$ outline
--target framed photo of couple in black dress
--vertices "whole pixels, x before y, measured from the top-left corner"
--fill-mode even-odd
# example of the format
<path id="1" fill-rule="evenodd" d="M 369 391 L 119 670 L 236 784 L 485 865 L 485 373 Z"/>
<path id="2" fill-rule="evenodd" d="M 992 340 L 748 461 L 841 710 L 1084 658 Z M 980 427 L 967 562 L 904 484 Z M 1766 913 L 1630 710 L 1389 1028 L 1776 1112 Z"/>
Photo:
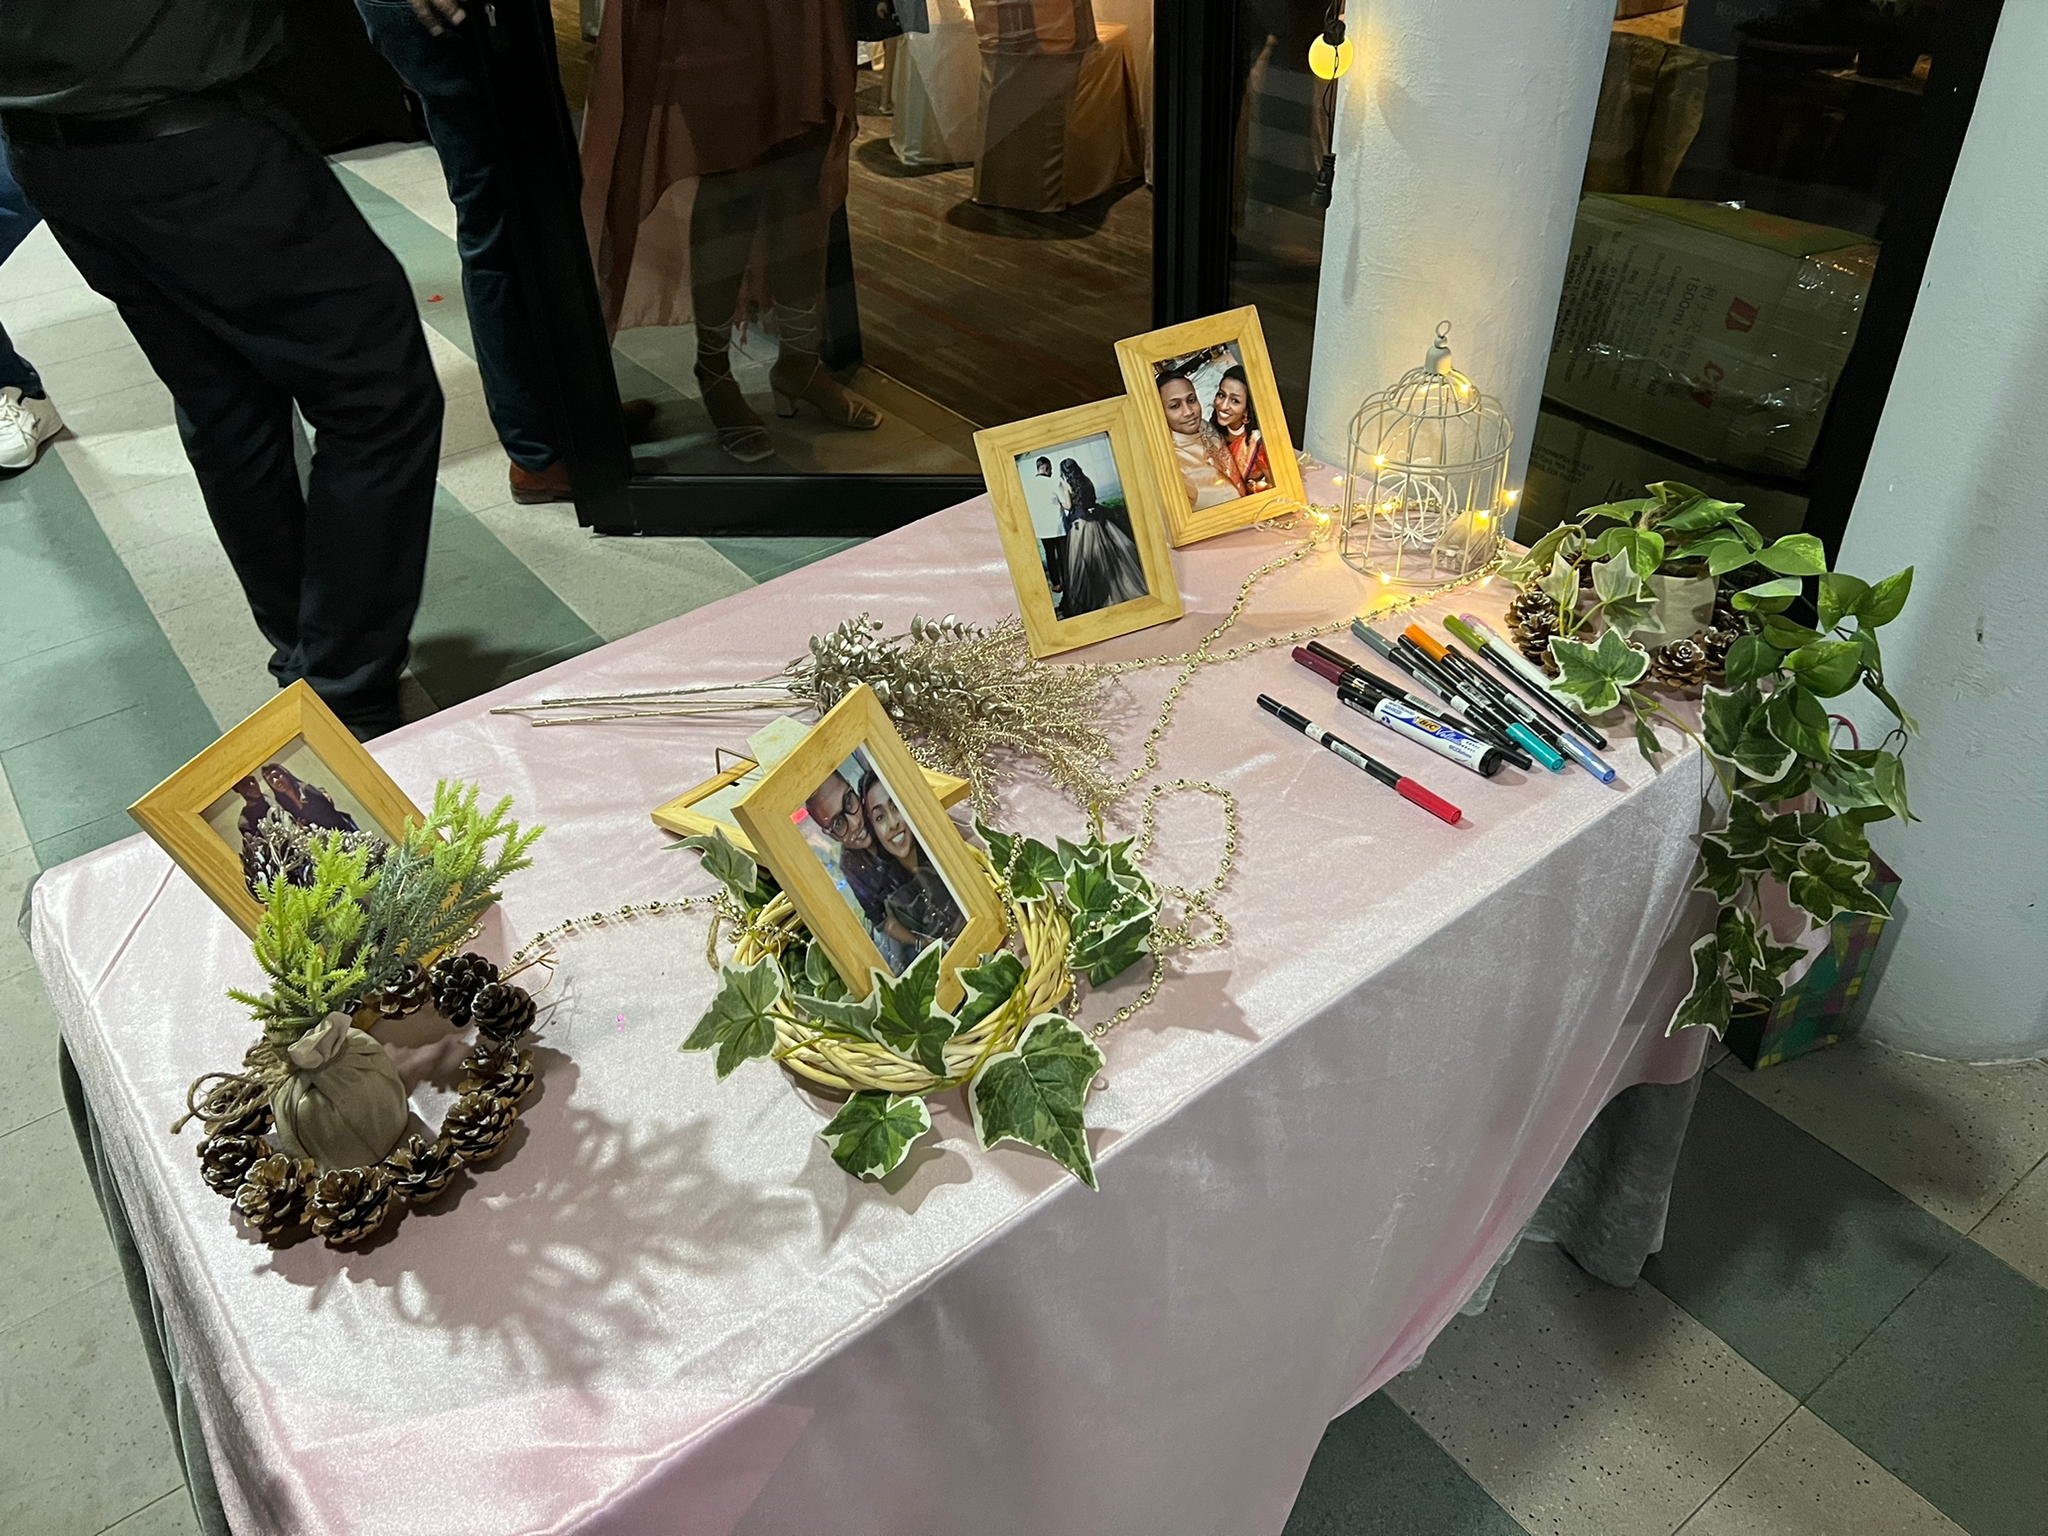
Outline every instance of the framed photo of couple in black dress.
<path id="1" fill-rule="evenodd" d="M 1173 574 L 1154 469 L 1143 445 L 1130 401 L 1120 396 L 981 431 L 974 436 L 1033 656 L 1045 657 L 1181 617 L 1182 604 Z"/>
<path id="2" fill-rule="evenodd" d="M 421 825 L 427 819 L 305 682 L 299 680 L 252 714 L 129 808 L 132 817 L 245 933 L 253 934 L 263 914 L 258 887 L 277 879 L 311 884 L 309 838 L 333 832 L 372 849 L 399 841 L 408 820 Z"/>
<path id="3" fill-rule="evenodd" d="M 1303 486 L 1283 407 L 1255 307 L 1246 306 L 1117 342 L 1116 351 L 1129 395 L 1137 410 L 1141 433 L 1161 483 L 1165 525 L 1172 545 L 1186 545 L 1272 517 L 1303 503 Z"/>
<path id="4" fill-rule="evenodd" d="M 965 995 L 957 973 L 1000 945 L 1007 932 L 1002 903 L 982 862 L 949 818 L 873 692 L 864 685 L 853 689 L 733 807 L 733 814 L 854 997 L 865 997 L 873 989 L 875 971 L 894 980 L 933 943 L 943 945 L 937 1005 L 950 1011 Z"/>

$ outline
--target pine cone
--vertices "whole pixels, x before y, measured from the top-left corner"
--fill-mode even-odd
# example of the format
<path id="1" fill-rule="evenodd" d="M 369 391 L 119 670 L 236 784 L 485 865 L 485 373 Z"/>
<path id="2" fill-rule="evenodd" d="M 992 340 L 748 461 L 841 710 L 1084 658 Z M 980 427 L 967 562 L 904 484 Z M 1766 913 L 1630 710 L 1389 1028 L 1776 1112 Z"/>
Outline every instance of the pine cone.
<path id="1" fill-rule="evenodd" d="M 403 1017 L 419 1011 L 431 1000 L 431 990 L 428 973 L 416 963 L 409 961 L 397 978 L 387 986 L 367 995 L 363 1003 L 374 1007 L 383 1018 Z"/>
<path id="2" fill-rule="evenodd" d="M 459 1092 L 465 1094 L 485 1090 L 491 1095 L 518 1104 L 531 1089 L 536 1077 L 530 1054 L 520 1052 L 510 1044 L 485 1039 L 479 1040 L 476 1048 L 462 1062 L 463 1076 L 459 1084 Z"/>
<path id="3" fill-rule="evenodd" d="M 1652 651 L 1649 672 L 1656 681 L 1671 687 L 1688 688 L 1702 683 L 1708 669 L 1708 653 L 1698 638 L 1686 638 L 1671 642 Z"/>
<path id="4" fill-rule="evenodd" d="M 513 1101 L 495 1095 L 486 1090 L 467 1092 L 450 1108 L 443 1122 L 443 1139 L 448 1141 L 466 1164 L 481 1163 L 496 1155 L 512 1132 L 517 1120 L 517 1109 Z"/>
<path id="5" fill-rule="evenodd" d="M 282 1153 L 271 1153 L 252 1164 L 235 1195 L 235 1208 L 251 1227 L 269 1239 L 304 1224 L 317 1170 L 311 1159 L 296 1159 Z"/>
<path id="6" fill-rule="evenodd" d="M 434 965 L 428 974 L 433 1005 L 452 1024 L 460 1028 L 468 1023 L 473 999 L 481 988 L 497 980 L 498 970 L 494 963 L 473 952 L 443 958 Z"/>
<path id="7" fill-rule="evenodd" d="M 1728 651 L 1743 632 L 1739 627 L 1717 627 L 1711 628 L 1694 637 L 1704 650 L 1707 658 L 1707 669 L 1710 674 L 1717 675 L 1724 672 Z"/>
<path id="8" fill-rule="evenodd" d="M 1555 676 L 1556 666 L 1549 653 L 1549 640 L 1559 632 L 1556 605 L 1541 591 L 1530 590 L 1519 593 L 1507 611 L 1507 622 L 1513 643 L 1528 660 Z"/>
<path id="9" fill-rule="evenodd" d="M 267 1094 L 239 1112 L 214 1120 L 202 1120 L 209 1137 L 234 1136 L 260 1137 L 271 1128 L 273 1121 Z"/>
<path id="10" fill-rule="evenodd" d="M 270 1152 L 269 1145 L 254 1134 L 223 1133 L 210 1136 L 200 1144 L 199 1155 L 204 1181 L 218 1194 L 231 1200 L 235 1197 L 251 1167 Z"/>
<path id="11" fill-rule="evenodd" d="M 462 1160 L 446 1135 L 431 1144 L 415 1134 L 390 1155 L 382 1166 L 391 1176 L 392 1196 L 413 1205 L 423 1205 L 438 1197 L 461 1169 Z"/>
<path id="12" fill-rule="evenodd" d="M 511 982 L 491 982 L 477 991 L 470 1005 L 471 1014 L 480 1036 L 504 1043 L 515 1041 L 531 1027 L 536 1011 L 532 997 L 521 987 Z"/>
<path id="13" fill-rule="evenodd" d="M 392 1175 L 382 1165 L 366 1168 L 334 1168 L 320 1174 L 314 1189 L 311 1211 L 311 1228 L 331 1247 L 341 1247 L 361 1242 L 376 1232 L 393 1213 Z"/>

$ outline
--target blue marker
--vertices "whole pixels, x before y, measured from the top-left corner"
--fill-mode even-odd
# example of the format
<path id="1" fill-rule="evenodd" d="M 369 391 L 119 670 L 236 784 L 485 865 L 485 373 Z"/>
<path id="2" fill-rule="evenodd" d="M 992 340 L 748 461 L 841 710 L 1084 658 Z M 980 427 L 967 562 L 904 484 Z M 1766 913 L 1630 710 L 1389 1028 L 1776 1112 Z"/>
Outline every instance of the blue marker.
<path id="1" fill-rule="evenodd" d="M 1617 776 L 1616 770 L 1602 759 L 1586 744 L 1569 732 L 1561 731 L 1557 735 L 1561 745 L 1569 755 L 1602 784 L 1611 784 Z"/>

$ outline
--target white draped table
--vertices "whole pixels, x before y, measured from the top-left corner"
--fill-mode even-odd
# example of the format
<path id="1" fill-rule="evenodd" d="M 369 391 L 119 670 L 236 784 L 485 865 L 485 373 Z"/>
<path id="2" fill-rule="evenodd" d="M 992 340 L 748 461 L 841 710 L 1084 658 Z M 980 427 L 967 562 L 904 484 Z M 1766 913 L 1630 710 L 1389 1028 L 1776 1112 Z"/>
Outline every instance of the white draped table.
<path id="1" fill-rule="evenodd" d="M 695 915 L 613 924 L 563 941 L 560 1004 L 536 1047 L 545 1081 L 506 1157 L 363 1252 L 263 1245 L 201 1181 L 193 1130 L 167 1135 L 195 1075 L 236 1064 L 253 1028 L 222 989 L 259 980 L 244 939 L 150 843 L 136 837 L 47 873 L 34 890 L 33 943 L 99 1134 L 99 1162 L 130 1228 L 235 1531 L 384 1536 L 504 1533 L 1276 1534 L 1327 1422 L 1419 1356 L 1527 1220 L 1597 1112 L 1629 1084 L 1688 1080 L 1703 1042 L 1663 1037 L 1705 909 L 1687 897 L 1701 784 L 1689 752 L 1655 773 L 1621 740 L 1613 788 L 1577 771 L 1480 781 L 1351 716 L 1337 728 L 1461 804 L 1467 824 L 1447 827 L 1254 709 L 1261 690 L 1337 717 L 1329 689 L 1277 650 L 1206 671 L 1186 690 L 1159 774 L 1227 784 L 1243 806 L 1243 841 L 1224 903 L 1231 943 L 1176 961 L 1156 1002 L 1107 1039 L 1105 1083 L 1090 1101 L 1100 1194 L 1027 1149 L 979 1150 L 957 1096 L 935 1101 L 935 1137 L 883 1185 L 847 1179 L 815 1135 L 829 1110 L 762 1061 L 716 1083 L 709 1057 L 676 1050 L 713 990 Z M 761 677 L 847 615 L 1000 617 L 1014 606 L 986 500 L 977 500 L 409 727 L 376 743 L 376 755 L 418 802 L 440 777 L 475 779 L 549 829 L 482 946 L 498 954 L 563 916 L 709 888 L 647 818 L 763 717 L 537 729 L 487 708 L 540 695 Z M 1175 553 L 1188 617 L 1086 653 L 1105 660 L 1186 650 L 1227 611 L 1246 572 L 1288 547 L 1287 534 L 1253 529 Z M 1326 555 L 1267 580 L 1231 643 L 1349 614 L 1381 592 Z M 1161 880 L 1205 880 L 1222 846 L 1213 802 L 1170 801 L 1150 865 Z M 1005 790 L 1002 820 L 1044 835 L 1079 832 L 1081 813 L 1028 775 Z M 1115 714 L 1130 763 L 1172 674 L 1136 673 Z M 1083 1006 L 1092 1022 L 1137 989 L 1138 970 Z M 1448 605 L 1498 612 L 1498 587 Z"/>

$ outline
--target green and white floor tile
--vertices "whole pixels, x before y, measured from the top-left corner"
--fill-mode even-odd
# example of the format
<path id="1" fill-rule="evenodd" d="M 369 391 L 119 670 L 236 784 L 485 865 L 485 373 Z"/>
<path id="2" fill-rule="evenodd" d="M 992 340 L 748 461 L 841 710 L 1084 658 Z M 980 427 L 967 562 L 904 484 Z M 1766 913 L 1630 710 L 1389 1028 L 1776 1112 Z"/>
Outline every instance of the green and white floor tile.
<path id="1" fill-rule="evenodd" d="M 1854 1043 L 1758 1075 L 1724 1059 L 1705 1082 L 1674 1197 L 1666 1247 L 1631 1291 L 1604 1288 L 1544 1244 L 1522 1250 L 1483 1316 L 1457 1319 L 1417 1368 L 1336 1421 L 1322 1441 L 1287 1527 L 1288 1536 L 2041 1536 L 2048 1512 L 2048 1065 L 1965 1068 Z M 0 610 L 0 912 L 15 913 L 39 870 L 130 832 L 126 804 L 272 693 L 265 657 L 176 439 L 169 401 L 120 321 L 40 230 L 0 271 L 0 316 L 42 371 L 73 432 L 31 472 L 0 483 L 0 560 L 11 574 Z M 440 707 L 835 551 L 847 541 L 597 539 L 564 507 L 515 505 L 482 401 L 452 239 L 454 223 L 430 149 L 389 146 L 346 155 L 337 173 L 411 276 L 448 403 L 439 503 L 408 695 L 418 712 Z M 57 1093 L 55 1020 L 15 924 L 0 924 L 0 1048 L 21 1082 L 0 1120 L 0 1530 L 51 1536 L 172 1536 L 193 1526 L 131 1313 Z"/>

